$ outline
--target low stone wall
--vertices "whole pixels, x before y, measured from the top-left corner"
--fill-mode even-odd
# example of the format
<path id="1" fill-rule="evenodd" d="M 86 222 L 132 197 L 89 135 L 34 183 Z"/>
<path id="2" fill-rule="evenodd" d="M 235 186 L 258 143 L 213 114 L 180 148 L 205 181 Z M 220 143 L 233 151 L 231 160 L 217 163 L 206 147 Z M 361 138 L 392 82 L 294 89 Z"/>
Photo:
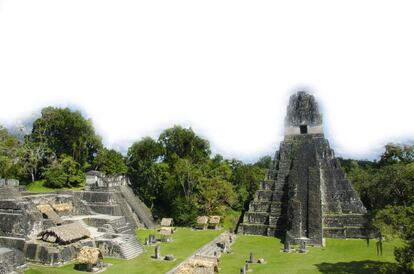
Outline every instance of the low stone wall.
<path id="1" fill-rule="evenodd" d="M 95 240 L 94 243 L 90 246 L 94 246 L 100 249 L 104 257 L 122 258 L 121 248 L 120 248 L 119 244 L 111 239 L 106 239 L 103 237 L 100 238 Z"/>
<path id="2" fill-rule="evenodd" d="M 24 267 L 25 263 L 25 259 L 22 253 L 23 252 L 18 251 L 18 250 L 1 247 L 0 248 L 0 273 L 10 273 L 20 268 Z"/>
<path id="3" fill-rule="evenodd" d="M 0 187 L 7 186 L 18 187 L 19 185 L 19 180 L 15 179 L 8 179 L 0 178 Z"/>
<path id="4" fill-rule="evenodd" d="M 177 266 L 171 270 L 166 273 L 167 274 L 196 273 L 214 273 L 218 272 L 217 266 L 219 259 L 223 253 L 229 251 L 236 238 L 234 234 L 226 231 L 221 234 L 213 240 L 208 243 L 202 247 L 189 257 Z M 196 262 L 198 261 L 206 263 L 202 266 Z M 213 265 L 209 264 L 214 261 Z"/>
<path id="5" fill-rule="evenodd" d="M 52 245 L 46 243 L 36 242 L 28 242 L 25 244 L 24 251 L 25 256 L 28 261 L 49 265 L 60 265 L 73 260 L 77 257 L 79 247 L 75 245 L 68 245 L 64 246 Z"/>
<path id="6" fill-rule="evenodd" d="M 16 201 L 8 200 L 2 200 L 0 203 L 0 236 L 21 237 L 26 237 L 29 235 L 34 234 L 41 228 L 41 224 L 42 218 L 41 213 L 36 209 L 35 209 L 31 203 L 27 201 L 15 200 Z"/>
<path id="7" fill-rule="evenodd" d="M 16 249 L 22 251 L 24 250 L 25 243 L 25 239 L 24 238 L 10 237 L 0 236 L 0 246 Z"/>

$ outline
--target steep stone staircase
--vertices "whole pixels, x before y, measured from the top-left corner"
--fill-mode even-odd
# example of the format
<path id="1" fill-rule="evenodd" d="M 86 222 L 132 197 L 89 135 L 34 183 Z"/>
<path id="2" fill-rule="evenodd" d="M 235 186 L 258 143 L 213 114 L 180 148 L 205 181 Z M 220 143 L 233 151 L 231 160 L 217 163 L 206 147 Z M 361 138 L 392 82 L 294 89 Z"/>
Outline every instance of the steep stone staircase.
<path id="1" fill-rule="evenodd" d="M 152 217 L 151 213 L 147 207 L 145 205 L 139 198 L 139 197 L 135 195 L 131 188 L 127 185 L 123 185 L 119 187 L 121 193 L 124 198 L 128 203 L 131 208 L 138 217 L 147 228 L 153 228 L 156 226 Z"/>
<path id="2" fill-rule="evenodd" d="M 122 239 L 122 242 L 120 242 L 120 249 L 122 256 L 126 259 L 131 259 L 136 257 L 142 253 L 143 252 L 143 248 L 136 238 L 135 235 L 131 234 L 120 234 L 118 237 Z"/>
<path id="3" fill-rule="evenodd" d="M 281 236 L 284 232 L 286 224 L 286 213 L 287 209 L 286 204 L 287 197 L 286 180 L 286 176 L 288 176 L 291 164 L 291 160 L 286 157 L 283 157 L 289 147 L 285 147 L 282 142 L 281 151 L 276 153 L 275 160 L 272 167 L 268 172 L 265 178 L 260 184 L 259 189 L 255 194 L 253 201 L 249 205 L 248 211 L 244 213 L 243 222 L 239 225 L 238 233 L 270 236 Z"/>

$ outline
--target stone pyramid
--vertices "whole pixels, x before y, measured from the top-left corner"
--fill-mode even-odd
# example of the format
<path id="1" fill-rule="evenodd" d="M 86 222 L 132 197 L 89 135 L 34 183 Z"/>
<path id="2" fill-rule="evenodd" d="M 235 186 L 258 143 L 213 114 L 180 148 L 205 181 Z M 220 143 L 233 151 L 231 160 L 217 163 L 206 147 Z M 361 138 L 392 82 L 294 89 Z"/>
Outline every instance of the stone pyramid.
<path id="1" fill-rule="evenodd" d="M 340 164 L 323 133 L 322 117 L 314 97 L 306 92 L 298 92 L 290 97 L 285 123 L 285 138 L 281 143 L 266 177 L 261 183 L 259 189 L 250 203 L 248 211 L 244 213 L 243 219 L 238 229 L 238 233 L 284 237 L 291 243 L 298 243 L 304 241 L 316 245 L 323 245 L 323 237 L 350 238 L 360 238 L 365 237 L 365 220 L 364 215 L 366 211 L 358 195 L 347 178 Z"/>

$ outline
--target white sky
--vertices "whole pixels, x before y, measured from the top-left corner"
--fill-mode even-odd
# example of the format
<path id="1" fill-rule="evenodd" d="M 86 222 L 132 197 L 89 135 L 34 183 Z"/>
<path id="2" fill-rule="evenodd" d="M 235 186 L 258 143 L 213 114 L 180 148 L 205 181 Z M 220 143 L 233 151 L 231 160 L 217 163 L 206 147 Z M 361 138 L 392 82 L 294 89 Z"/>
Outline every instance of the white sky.
<path id="1" fill-rule="evenodd" d="M 364 158 L 377 157 L 385 143 L 413 140 L 414 126 L 414 21 L 412 1 L 241 1 L 136 1 L 74 0 L 66 1 L 0 0 L 0 123 L 8 125 L 26 119 L 47 105 L 76 107 L 93 120 L 98 132 L 108 146 L 124 149 L 133 141 L 147 135 L 156 137 L 160 131 L 174 124 L 191 125 L 196 132 L 211 141 L 213 152 L 246 160 L 256 160 L 259 156 L 275 153 L 283 134 L 283 120 L 289 95 L 294 91 L 305 89 L 315 94 L 324 114 L 326 134 L 337 154 L 345 157 Z"/>

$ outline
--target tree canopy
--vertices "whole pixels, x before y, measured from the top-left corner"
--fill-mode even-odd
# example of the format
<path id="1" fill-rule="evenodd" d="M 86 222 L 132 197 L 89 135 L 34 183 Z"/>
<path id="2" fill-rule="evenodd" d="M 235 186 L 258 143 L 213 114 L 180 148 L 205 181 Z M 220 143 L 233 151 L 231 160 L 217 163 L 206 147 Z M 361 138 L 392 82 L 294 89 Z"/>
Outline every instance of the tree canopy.
<path id="1" fill-rule="evenodd" d="M 91 121 L 84 118 L 79 111 L 72 111 L 68 108 L 61 108 L 47 107 L 41 110 L 41 117 L 34 121 L 32 132 L 29 138 L 36 143 L 44 143 L 59 157 L 63 154 L 69 155 L 82 166 L 92 162 L 99 149 L 103 147 L 100 137 L 96 134 Z"/>
<path id="2" fill-rule="evenodd" d="M 346 168 L 348 175 L 355 188 L 359 193 L 363 202 L 367 208 L 374 223 L 380 231 L 382 235 L 389 236 L 396 235 L 401 238 L 404 242 L 403 246 L 396 248 L 394 253 L 399 266 L 398 273 L 411 273 L 414 260 L 414 146 L 394 144 L 391 143 L 385 146 L 385 150 L 380 157 L 378 161 L 365 161 L 345 160 L 341 159 L 342 163 Z"/>

